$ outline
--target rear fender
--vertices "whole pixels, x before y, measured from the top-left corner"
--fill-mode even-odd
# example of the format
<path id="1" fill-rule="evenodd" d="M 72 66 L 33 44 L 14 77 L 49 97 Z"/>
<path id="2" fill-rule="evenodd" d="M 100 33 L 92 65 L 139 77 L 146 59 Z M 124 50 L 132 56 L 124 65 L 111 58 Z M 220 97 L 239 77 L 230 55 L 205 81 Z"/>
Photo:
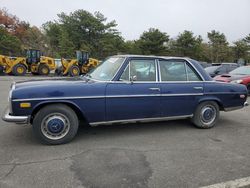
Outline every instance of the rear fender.
<path id="1" fill-rule="evenodd" d="M 224 107 L 222 102 L 218 97 L 212 96 L 207 96 L 203 98 L 201 98 L 198 102 L 199 104 L 203 102 L 212 101 L 216 102 L 219 106 L 220 110 L 224 110 Z"/>

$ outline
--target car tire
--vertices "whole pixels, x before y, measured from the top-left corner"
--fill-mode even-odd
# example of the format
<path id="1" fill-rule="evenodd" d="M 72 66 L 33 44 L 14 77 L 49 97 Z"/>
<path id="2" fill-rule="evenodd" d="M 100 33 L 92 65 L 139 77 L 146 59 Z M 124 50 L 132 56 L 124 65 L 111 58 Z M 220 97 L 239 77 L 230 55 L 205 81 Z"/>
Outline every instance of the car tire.
<path id="1" fill-rule="evenodd" d="M 33 130 L 36 137 L 42 143 L 52 145 L 64 144 L 69 142 L 74 138 L 77 133 L 79 125 L 79 122 L 78 118 L 76 114 L 71 108 L 66 105 L 61 104 L 58 104 L 54 105 L 49 105 L 44 107 L 40 110 L 38 112 L 35 116 L 33 120 Z"/>
<path id="2" fill-rule="evenodd" d="M 18 76 L 22 76 L 26 74 L 27 70 L 26 66 L 24 65 L 19 63 L 19 64 L 14 65 L 13 69 L 12 70 L 13 75 Z"/>
<path id="3" fill-rule="evenodd" d="M 38 70 L 38 74 L 41 75 L 48 75 L 50 72 L 50 70 L 48 66 L 44 64 L 40 64 L 42 65 L 39 65 Z"/>
<path id="4" fill-rule="evenodd" d="M 80 74 L 80 70 L 78 66 L 77 66 L 74 65 L 70 67 L 69 71 L 69 75 L 72 77 L 79 76 Z"/>
<path id="5" fill-rule="evenodd" d="M 192 118 L 193 119 L 191 119 L 194 125 L 199 128 L 208 129 L 214 127 L 214 126 L 218 120 L 220 113 L 219 107 L 217 103 L 213 101 L 205 101 L 207 102 L 203 102 L 198 105 Z"/>

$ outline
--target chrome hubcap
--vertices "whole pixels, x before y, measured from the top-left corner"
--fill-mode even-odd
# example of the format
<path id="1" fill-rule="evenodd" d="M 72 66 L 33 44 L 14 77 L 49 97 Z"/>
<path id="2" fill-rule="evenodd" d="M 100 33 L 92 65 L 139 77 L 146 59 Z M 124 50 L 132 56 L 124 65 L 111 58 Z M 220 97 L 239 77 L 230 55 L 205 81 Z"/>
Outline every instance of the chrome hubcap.
<path id="1" fill-rule="evenodd" d="M 202 122 L 206 125 L 208 125 L 212 123 L 213 123 L 216 118 L 217 114 L 216 113 L 216 108 L 214 106 L 210 106 L 210 105 L 208 106 L 204 106 L 201 111 L 201 118 Z"/>
<path id="2" fill-rule="evenodd" d="M 48 115 L 42 120 L 41 129 L 42 132 L 44 136 L 48 138 L 53 140 L 57 140 L 62 138 L 68 134 L 70 127 L 70 123 L 68 118 L 64 115 L 60 113 L 54 113 Z"/>

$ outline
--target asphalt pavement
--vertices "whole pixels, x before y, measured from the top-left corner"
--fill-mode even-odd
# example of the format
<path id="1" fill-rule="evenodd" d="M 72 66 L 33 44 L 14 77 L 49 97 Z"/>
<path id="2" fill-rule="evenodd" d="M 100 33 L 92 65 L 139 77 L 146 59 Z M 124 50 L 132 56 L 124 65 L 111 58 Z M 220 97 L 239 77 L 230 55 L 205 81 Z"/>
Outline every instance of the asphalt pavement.
<path id="1" fill-rule="evenodd" d="M 41 145 L 33 136 L 31 125 L 19 125 L 6 123 L 0 120 L 0 187 L 23 187 L 27 188 L 40 187 L 107 187 L 111 188 L 124 187 L 179 187 L 200 187 L 250 176 L 250 106 L 240 110 L 231 112 L 222 112 L 219 122 L 214 128 L 206 130 L 197 129 L 187 120 L 152 123 L 119 125 L 92 127 L 81 127 L 75 139 L 69 144 L 54 146 Z M 29 77 L 22 77 L 0 76 L 0 114 L 7 105 L 8 90 L 12 81 L 32 79 Z M 36 79 L 41 77 L 31 77 Z"/>

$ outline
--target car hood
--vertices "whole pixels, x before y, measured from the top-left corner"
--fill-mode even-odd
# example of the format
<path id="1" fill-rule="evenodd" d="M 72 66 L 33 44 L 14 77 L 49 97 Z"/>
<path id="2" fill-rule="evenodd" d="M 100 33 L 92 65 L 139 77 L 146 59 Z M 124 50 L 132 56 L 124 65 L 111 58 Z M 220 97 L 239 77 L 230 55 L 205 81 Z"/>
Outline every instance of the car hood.
<path id="1" fill-rule="evenodd" d="M 15 83 L 15 88 L 17 89 L 21 88 L 36 87 L 54 86 L 53 87 L 64 85 L 73 84 L 80 82 L 86 82 L 86 79 L 83 79 L 79 77 L 75 77 L 73 78 L 59 78 L 41 79 L 37 79 L 25 81 L 19 81 Z"/>
<path id="2" fill-rule="evenodd" d="M 104 95 L 104 93 L 105 83 L 101 82 L 97 82 L 86 78 L 63 78 L 59 79 L 55 79 L 37 80 L 17 82 L 15 85 L 15 89 L 12 92 L 12 99 L 32 99 L 51 98 L 55 99 L 71 97 L 93 96 L 98 95 Z"/>

